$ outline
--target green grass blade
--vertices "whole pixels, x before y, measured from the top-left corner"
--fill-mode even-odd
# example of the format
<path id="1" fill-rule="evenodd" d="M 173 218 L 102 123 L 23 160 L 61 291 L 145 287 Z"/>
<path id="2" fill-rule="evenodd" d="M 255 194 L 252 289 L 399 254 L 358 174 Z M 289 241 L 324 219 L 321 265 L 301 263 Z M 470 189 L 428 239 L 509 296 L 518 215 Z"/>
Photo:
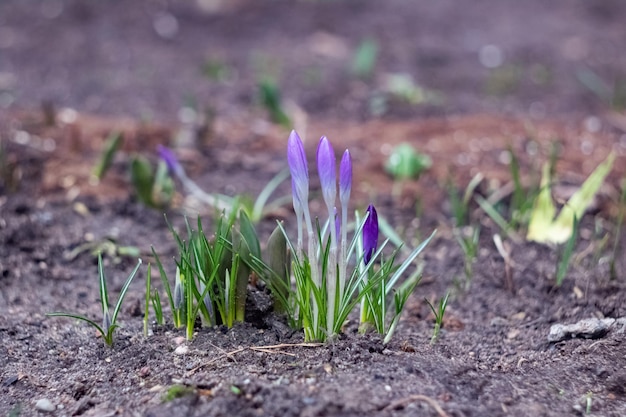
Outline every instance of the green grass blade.
<path id="1" fill-rule="evenodd" d="M 109 308 L 108 297 L 108 293 L 106 283 L 106 279 L 105 277 L 101 252 L 98 252 L 98 264 L 99 286 L 100 298 L 101 302 L 103 315 L 107 312 Z"/>
<path id="2" fill-rule="evenodd" d="M 574 223 L 572 228 L 573 232 L 568 240 L 563 252 L 560 260 L 557 265 L 556 282 L 557 287 L 561 286 L 568 270 L 578 236 L 579 226 L 579 220 L 575 216 Z"/>
<path id="3" fill-rule="evenodd" d="M 64 317 L 76 319 L 83 321 L 96 328 L 99 333 L 104 337 L 106 336 L 105 332 L 100 325 L 93 321 L 83 316 L 71 313 L 55 312 L 51 313 L 47 313 L 46 316 L 53 317 Z"/>
<path id="4" fill-rule="evenodd" d="M 142 260 L 138 258 L 138 262 L 136 266 L 125 282 L 120 292 L 118 300 L 116 304 L 112 318 L 112 324 L 115 324 L 117 316 L 121 308 L 122 304 L 127 292 L 130 285 L 133 279 L 137 273 L 139 269 L 142 264 Z"/>
<path id="5" fill-rule="evenodd" d="M 284 169 L 277 174 L 270 180 L 259 194 L 254 204 L 251 215 L 253 223 L 260 221 L 263 216 L 263 212 L 269 198 L 276 189 L 290 176 L 289 169 Z"/>
<path id="6" fill-rule="evenodd" d="M 582 185 L 580 189 L 575 192 L 568 201 L 557 218 L 554 225 L 556 236 L 552 237 L 551 242 L 561 243 L 567 240 L 573 232 L 572 227 L 575 218 L 581 219 L 588 206 L 590 205 L 605 179 L 611 170 L 615 159 L 615 154 L 611 153 L 590 175 Z"/>
<path id="7" fill-rule="evenodd" d="M 148 333 L 149 314 L 150 302 L 151 296 L 150 298 L 151 290 L 151 264 L 149 263 L 147 268 L 146 279 L 145 300 L 143 325 L 144 323 L 144 336 L 147 337 Z"/>
<path id="8" fill-rule="evenodd" d="M 486 200 L 480 195 L 476 195 L 474 198 L 484 212 L 501 228 L 503 232 L 514 240 L 519 240 L 519 238 L 515 232 L 513 231 L 511 227 L 498 211 L 495 208 L 495 207 Z"/>

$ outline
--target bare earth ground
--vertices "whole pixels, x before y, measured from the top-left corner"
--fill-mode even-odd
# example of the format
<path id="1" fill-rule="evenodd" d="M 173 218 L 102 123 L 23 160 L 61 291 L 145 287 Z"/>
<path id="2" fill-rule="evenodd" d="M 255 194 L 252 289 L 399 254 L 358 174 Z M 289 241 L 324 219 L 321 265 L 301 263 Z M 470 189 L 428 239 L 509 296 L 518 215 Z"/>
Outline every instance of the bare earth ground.
<path id="1" fill-rule="evenodd" d="M 613 234 L 618 183 L 626 175 L 623 113 L 609 107 L 579 82 L 577 72 L 591 69 L 609 83 L 626 75 L 626 64 L 619 48 L 626 41 L 625 8 L 621 2 L 477 2 L 469 9 L 447 0 L 430 4 L 396 0 L 388 2 L 237 2 L 210 14 L 191 2 L 147 2 L 9 1 L 0 3 L 0 102 L 7 110 L 0 113 L 0 133 L 9 163 L 17 166 L 15 181 L 0 180 L 0 414 L 14 416 L 43 415 L 34 405 L 45 397 L 55 408 L 51 415 L 120 416 L 263 416 L 521 416 L 626 416 L 626 350 L 623 330 L 618 327 L 596 338 L 548 343 L 549 326 L 594 317 L 620 318 L 626 316 L 624 246 L 618 248 L 618 280 L 610 281 L 605 251 L 598 249 L 598 236 Z M 268 123 L 265 113 L 254 102 L 257 62 L 280 62 L 277 72 L 284 97 L 297 108 L 297 121 L 312 156 L 317 136 L 328 134 L 337 149 L 351 148 L 355 162 L 355 209 L 372 201 L 411 245 L 437 227 L 438 234 L 425 253 L 425 278 L 410 301 L 394 340 L 385 347 L 376 335 L 357 336 L 355 322 L 347 322 L 344 337 L 325 346 L 301 346 L 302 334 L 290 332 L 260 304 L 248 306 L 255 322 L 230 329 L 199 329 L 186 354 L 175 354 L 182 332 L 155 326 L 147 339 L 142 336 L 143 280 L 135 280 L 121 314 L 115 347 L 108 350 L 90 328 L 70 320 L 45 318 L 47 312 L 65 310 L 97 317 L 99 308 L 95 258 L 87 252 L 69 256 L 80 244 L 107 239 L 139 247 L 146 262 L 152 245 L 167 258 L 176 252 L 161 213 L 141 206 L 132 194 L 126 172 L 132 151 L 152 155 L 156 144 L 170 141 L 180 129 L 175 115 L 190 97 L 215 116 L 200 146 L 183 148 L 178 152 L 192 177 L 208 190 L 230 194 L 258 192 L 284 165 L 286 131 Z M 511 145 L 520 157 L 525 174 L 546 160 L 549 143 L 555 139 L 563 149 L 556 169 L 563 184 L 578 184 L 613 149 L 619 157 L 593 212 L 584 218 L 575 261 L 560 289 L 553 286 L 557 251 L 546 246 L 509 241 L 513 263 L 512 286 L 505 279 L 505 266 L 491 239 L 500 230 L 478 211 L 475 216 L 483 225 L 480 251 L 468 292 L 454 291 L 440 342 L 429 346 L 433 319 L 422 299 L 442 296 L 463 273 L 463 255 L 451 232 L 452 219 L 443 184 L 451 173 L 461 187 L 477 172 L 484 173 L 492 188 L 510 181 L 504 151 Z M 390 100 L 386 114 L 374 118 L 369 111 L 372 96 L 381 91 L 390 72 L 410 72 L 417 83 L 445 98 L 416 105 Z M 420 179 L 395 186 L 382 168 L 390 146 L 407 140 L 434 159 L 434 167 Z M 127 140 L 105 181 L 94 187 L 88 176 L 107 132 L 124 130 Z M 365 36 L 377 39 L 382 49 L 371 79 L 360 82 L 348 74 L 351 52 Z M 115 296 L 135 262 L 132 258 L 105 257 L 110 287 Z M 494 43 L 504 52 L 506 73 L 495 73 L 478 62 L 480 47 Z M 203 77 L 201 67 L 211 57 L 228 64 L 231 72 L 226 82 Z M 175 16 L 179 26 L 172 36 L 158 35 L 153 27 L 162 16 Z M 269 232 L 276 218 L 294 221 L 288 206 L 261 222 L 260 229 Z M 190 388 L 184 397 L 165 403 L 162 396 L 175 383 Z M 51 127 L 38 107 L 49 101 L 57 118 Z M 168 216 L 181 225 L 181 197 Z M 78 117 L 63 109 L 66 105 L 77 109 Z"/>

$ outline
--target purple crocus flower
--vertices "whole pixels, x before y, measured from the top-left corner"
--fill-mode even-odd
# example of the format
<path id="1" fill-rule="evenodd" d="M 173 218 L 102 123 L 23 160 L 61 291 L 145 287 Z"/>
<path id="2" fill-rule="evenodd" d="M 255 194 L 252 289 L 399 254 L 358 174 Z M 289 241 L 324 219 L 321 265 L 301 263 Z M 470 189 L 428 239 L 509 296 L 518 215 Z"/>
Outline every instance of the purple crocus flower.
<path id="1" fill-rule="evenodd" d="M 329 209 L 335 206 L 335 202 L 337 189 L 336 178 L 336 161 L 334 151 L 330 142 L 325 136 L 322 136 L 319 143 L 317 151 L 317 165 L 323 197 Z"/>
<path id="2" fill-rule="evenodd" d="M 288 138 L 287 155 L 288 163 L 292 179 L 292 190 L 294 201 L 294 207 L 301 207 L 308 203 L 309 178 L 308 171 L 308 167 L 303 143 L 298 134 L 293 130 Z"/>
<path id="3" fill-rule="evenodd" d="M 169 148 L 160 144 L 157 147 L 157 151 L 160 157 L 166 164 L 170 173 L 177 174 L 181 168 L 174 152 Z"/>
<path id="4" fill-rule="evenodd" d="M 345 150 L 340 163 L 339 184 L 339 193 L 341 205 L 347 207 L 348 202 L 350 197 L 352 180 L 352 165 L 350 153 L 348 150 Z"/>
<path id="5" fill-rule="evenodd" d="M 371 258 L 377 249 L 378 241 L 378 221 L 376 209 L 373 205 L 369 205 L 366 211 L 368 215 L 365 221 L 363 228 L 362 233 L 364 256 L 364 262 L 366 265 L 370 263 Z"/>

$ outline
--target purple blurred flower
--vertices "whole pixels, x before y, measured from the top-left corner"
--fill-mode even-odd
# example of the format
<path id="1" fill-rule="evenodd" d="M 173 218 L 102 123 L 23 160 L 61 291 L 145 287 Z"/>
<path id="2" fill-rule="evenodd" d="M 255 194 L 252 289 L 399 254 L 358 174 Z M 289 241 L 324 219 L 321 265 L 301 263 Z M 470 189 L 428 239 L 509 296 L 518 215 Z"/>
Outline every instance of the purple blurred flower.
<path id="1" fill-rule="evenodd" d="M 352 166 L 351 157 L 349 151 L 345 150 L 340 163 L 340 176 L 339 181 L 340 199 L 341 205 L 347 207 L 350 196 L 351 191 L 352 177 Z"/>
<path id="2" fill-rule="evenodd" d="M 325 136 L 322 136 L 319 143 L 317 151 L 317 167 L 324 200 L 328 207 L 334 207 L 337 192 L 336 175 L 336 161 L 334 151 L 330 142 Z"/>
<path id="3" fill-rule="evenodd" d="M 292 130 L 288 140 L 287 153 L 288 163 L 292 179 L 292 190 L 295 208 L 305 206 L 308 202 L 308 196 L 309 182 L 308 167 L 303 143 L 298 134 Z"/>
<path id="4" fill-rule="evenodd" d="M 368 215 L 365 221 L 363 228 L 362 233 L 364 256 L 364 262 L 366 265 L 370 263 L 371 258 L 377 249 L 378 241 L 378 219 L 376 210 L 373 205 L 369 205 L 366 211 Z"/>
<path id="5" fill-rule="evenodd" d="M 157 151 L 160 157 L 166 164 L 170 173 L 176 174 L 180 171 L 180 166 L 178 161 L 173 151 L 169 148 L 160 144 L 157 147 Z"/>

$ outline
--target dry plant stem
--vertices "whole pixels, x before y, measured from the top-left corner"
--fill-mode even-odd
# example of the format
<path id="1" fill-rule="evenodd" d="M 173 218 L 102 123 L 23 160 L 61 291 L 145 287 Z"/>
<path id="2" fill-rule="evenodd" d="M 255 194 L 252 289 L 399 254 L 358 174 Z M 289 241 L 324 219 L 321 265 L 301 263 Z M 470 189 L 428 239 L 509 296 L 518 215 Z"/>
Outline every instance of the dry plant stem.
<path id="1" fill-rule="evenodd" d="M 260 346 L 256 346 L 242 347 L 229 352 L 225 352 L 217 357 L 188 371 L 185 376 L 190 376 L 202 368 L 213 364 L 224 358 L 230 358 L 239 353 L 249 350 L 271 354 L 282 354 L 290 356 L 295 356 L 295 354 L 278 350 L 280 349 L 292 347 L 315 348 L 323 346 L 323 343 L 305 343 L 283 344 Z"/>
<path id="2" fill-rule="evenodd" d="M 504 261 L 505 265 L 505 286 L 508 291 L 513 292 L 515 291 L 512 275 L 512 271 L 514 264 L 512 259 L 510 255 L 510 249 L 505 248 L 504 244 L 499 234 L 494 234 L 493 239 L 494 243 L 498 252 L 502 257 Z"/>
<path id="3" fill-rule="evenodd" d="M 414 401 L 422 401 L 427 403 L 437 412 L 440 417 L 449 417 L 448 415 L 435 400 L 427 396 L 423 395 L 416 394 L 393 402 L 383 408 L 383 411 L 387 410 L 391 410 L 395 409 L 399 407 L 403 407 Z"/>

